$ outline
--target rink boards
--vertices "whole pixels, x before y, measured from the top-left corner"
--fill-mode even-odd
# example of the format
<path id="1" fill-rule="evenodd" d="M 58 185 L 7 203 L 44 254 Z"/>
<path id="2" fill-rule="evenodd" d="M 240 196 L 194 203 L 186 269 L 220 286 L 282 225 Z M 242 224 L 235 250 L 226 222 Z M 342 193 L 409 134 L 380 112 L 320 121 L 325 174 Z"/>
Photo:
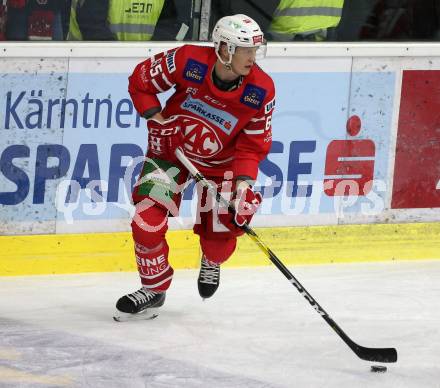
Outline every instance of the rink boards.
<path id="1" fill-rule="evenodd" d="M 407 224 L 375 224 L 332 226 L 257 228 L 256 232 L 286 265 L 305 264 L 318 264 L 406 260 L 419 260 L 440 258 L 440 223 L 409 223 Z M 1 248 L 0 255 L 0 276 L 94 272 L 131 271 L 136 270 L 131 234 L 126 232 L 118 233 L 10 236 L 0 237 Z M 170 249 L 170 263 L 176 269 L 199 268 L 200 255 L 197 237 L 191 231 L 176 230 L 168 232 L 167 238 Z M 270 264 L 268 260 L 248 237 L 244 236 L 238 240 L 238 247 L 233 256 L 223 265 L 233 267 L 260 266 Z"/>
<path id="2" fill-rule="evenodd" d="M 267 58 L 260 64 L 274 79 L 277 93 L 275 113 L 273 117 L 273 145 L 269 156 L 261 165 L 257 185 L 265 197 L 260 211 L 253 223 L 275 251 L 289 262 L 328 262 L 406 258 L 406 249 L 419 238 L 419 248 L 410 258 L 434 258 L 440 256 L 437 240 L 440 215 L 440 139 L 438 118 L 440 66 L 436 45 L 304 45 L 270 45 Z M 127 78 L 136 64 L 146 57 L 169 48 L 174 45 L 105 44 L 12 46 L 5 43 L 0 65 L 0 233 L 9 237 L 0 237 L 3 254 L 1 274 L 22 274 L 22 259 L 31 260 L 30 273 L 71 272 L 132 269 L 131 237 L 128 232 L 133 209 L 128 198 L 136 168 L 128 175 L 130 161 L 143 155 L 146 145 L 145 123 L 135 112 L 127 92 Z M 170 256 L 177 268 L 194 267 L 198 261 L 198 242 L 190 230 L 195 216 L 195 194 L 192 186 L 185 193 L 180 217 L 171 221 L 170 244 L 174 249 Z M 265 263 L 258 251 L 243 238 L 231 265 L 255 265 Z M 381 247 L 387 237 L 394 251 Z M 361 127 L 353 126 L 353 116 L 360 117 Z M 33 257 L 28 257 L 26 246 L 32 247 Z M 364 240 L 370 242 L 360 249 Z M 57 257 L 46 257 L 53 252 Z"/>

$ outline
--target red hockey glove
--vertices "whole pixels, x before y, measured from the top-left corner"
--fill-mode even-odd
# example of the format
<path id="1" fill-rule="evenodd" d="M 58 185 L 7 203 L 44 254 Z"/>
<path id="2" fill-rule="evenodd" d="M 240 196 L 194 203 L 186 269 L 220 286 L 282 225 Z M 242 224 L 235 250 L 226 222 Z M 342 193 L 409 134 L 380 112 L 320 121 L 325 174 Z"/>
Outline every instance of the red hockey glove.
<path id="1" fill-rule="evenodd" d="M 182 122 L 178 116 L 171 116 L 171 117 L 162 122 L 160 122 L 154 119 L 150 119 L 147 121 L 147 125 L 149 133 L 148 140 L 148 152 L 149 156 L 156 157 L 160 159 L 169 161 L 170 162 L 176 162 L 175 150 L 183 145 L 184 136 L 181 130 L 182 126 Z"/>
<path id="2" fill-rule="evenodd" d="M 257 212 L 258 208 L 262 201 L 262 196 L 260 192 L 254 192 L 250 186 L 243 189 L 239 189 L 235 192 L 233 194 L 231 202 L 235 210 L 235 216 L 225 209 L 221 209 L 219 212 L 219 220 L 230 230 L 237 236 L 241 235 L 245 232 L 240 227 L 246 223 L 249 224 L 254 214 Z"/>

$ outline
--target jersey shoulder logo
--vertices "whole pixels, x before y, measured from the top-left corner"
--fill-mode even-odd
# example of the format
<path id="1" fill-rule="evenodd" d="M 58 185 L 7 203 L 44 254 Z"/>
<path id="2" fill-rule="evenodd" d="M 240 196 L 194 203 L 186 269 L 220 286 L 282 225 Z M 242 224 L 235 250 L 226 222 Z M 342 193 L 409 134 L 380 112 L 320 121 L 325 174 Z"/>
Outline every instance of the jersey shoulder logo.
<path id="1" fill-rule="evenodd" d="M 183 74 L 183 78 L 190 81 L 198 83 L 202 83 L 206 75 L 208 69 L 208 65 L 197 61 L 193 59 L 189 58 L 185 66 Z"/>
<path id="2" fill-rule="evenodd" d="M 176 69 L 175 60 L 176 49 L 174 49 L 169 51 L 168 51 L 166 55 L 166 62 L 169 73 L 173 73 Z"/>
<path id="3" fill-rule="evenodd" d="M 263 103 L 264 99 L 266 95 L 266 90 L 262 88 L 252 84 L 247 84 L 241 97 L 240 102 L 252 108 L 259 110 Z"/>
<path id="4" fill-rule="evenodd" d="M 275 106 L 275 98 L 273 99 L 265 105 L 265 112 L 266 114 L 270 112 Z"/>

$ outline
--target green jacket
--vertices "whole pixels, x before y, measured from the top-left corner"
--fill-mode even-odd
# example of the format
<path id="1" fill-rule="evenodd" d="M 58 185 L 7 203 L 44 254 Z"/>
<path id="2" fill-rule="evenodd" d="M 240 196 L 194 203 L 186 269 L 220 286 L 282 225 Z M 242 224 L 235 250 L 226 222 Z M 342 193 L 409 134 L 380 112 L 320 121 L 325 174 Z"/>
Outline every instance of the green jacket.
<path id="1" fill-rule="evenodd" d="M 311 34 L 331 27 L 335 27 L 339 24 L 341 17 L 344 0 L 281 0 L 274 14 L 269 30 L 275 40 L 290 40 L 294 35 L 301 34 Z"/>
<path id="2" fill-rule="evenodd" d="M 164 0 L 139 0 L 135 2 L 131 0 L 73 0 L 71 10 L 68 40 L 109 40 L 132 41 L 142 41 L 151 40 L 154 30 L 163 8 Z"/>

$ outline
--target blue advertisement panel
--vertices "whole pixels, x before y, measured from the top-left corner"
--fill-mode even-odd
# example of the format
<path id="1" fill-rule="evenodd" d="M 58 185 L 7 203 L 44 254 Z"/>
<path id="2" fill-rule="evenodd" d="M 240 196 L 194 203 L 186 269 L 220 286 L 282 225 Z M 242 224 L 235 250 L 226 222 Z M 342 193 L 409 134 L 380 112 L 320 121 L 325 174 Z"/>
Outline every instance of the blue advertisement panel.
<path id="1" fill-rule="evenodd" d="M 127 91 L 127 73 L 72 73 L 54 72 L 46 74 L 6 73 L 0 77 L 0 208 L 0 222 L 4 225 L 20 223 L 34 225 L 22 233 L 42 232 L 35 224 L 47 225 L 43 231 L 55 232 L 54 222 L 72 223 L 86 221 L 127 220 L 126 227 L 133 212 L 129 195 L 138 167 L 131 161 L 142 157 L 146 149 L 146 122 L 136 113 Z M 393 72 L 315 72 L 272 73 L 276 88 L 276 106 L 273 118 L 273 144 L 270 154 L 261 165 L 256 186 L 265 196 L 260 213 L 275 226 L 282 217 L 300 215 L 323 215 L 339 217 L 341 209 L 349 213 L 382 211 L 385 195 L 381 182 L 386 182 L 393 106 L 395 77 Z M 185 194 L 181 210 L 181 217 L 193 217 L 193 191 L 190 187 Z M 2 233 L 14 233 L 6 227 Z M 132 174 L 127 183 L 127 171 Z M 169 93 L 161 97 L 163 102 Z"/>
<path id="2" fill-rule="evenodd" d="M 274 197 L 270 207 L 266 204 L 262 210 L 269 214 L 284 215 L 337 213 L 344 204 L 344 211 L 359 213 L 370 206 L 380 206 L 384 204 L 385 193 L 382 189 L 387 178 L 387 174 L 395 78 L 393 73 L 290 73 L 272 74 L 277 86 L 277 105 L 273 120 L 274 140 L 271 154 L 261 167 L 260 182 L 267 181 L 268 177 L 275 177 L 276 188 L 272 185 L 270 195 Z"/>
<path id="3" fill-rule="evenodd" d="M 33 233 L 36 224 L 38 231 L 52 233 L 55 227 L 56 211 L 54 204 L 55 193 L 59 180 L 63 178 L 67 170 L 68 156 L 63 147 L 64 128 L 59 123 L 65 119 L 61 114 L 60 106 L 67 89 L 67 60 L 54 61 L 48 65 L 39 60 L 29 60 L 25 61 L 15 61 L 15 72 L 3 73 L 0 78 L 0 211 L 1 233 L 15 233 L 10 228 L 11 223 L 20 222 L 22 233 Z M 11 61 L 3 60 L 1 67 L 11 67 Z"/>

